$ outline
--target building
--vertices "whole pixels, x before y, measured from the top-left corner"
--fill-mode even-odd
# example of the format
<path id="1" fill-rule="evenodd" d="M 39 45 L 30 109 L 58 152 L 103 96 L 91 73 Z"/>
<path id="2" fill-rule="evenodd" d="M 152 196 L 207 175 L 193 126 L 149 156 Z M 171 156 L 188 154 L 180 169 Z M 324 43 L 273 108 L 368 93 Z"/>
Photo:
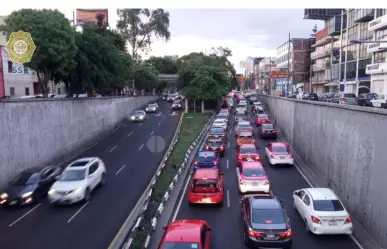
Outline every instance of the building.
<path id="1" fill-rule="evenodd" d="M 0 46 L 5 46 L 6 44 L 6 34 L 0 31 Z M 5 19 L 8 17 L 6 16 L 0 16 L 0 25 L 4 25 L 5 23 Z"/>
<path id="2" fill-rule="evenodd" d="M 272 87 L 270 76 L 271 76 L 271 72 L 277 68 L 276 62 L 276 58 L 274 57 L 265 57 L 260 60 L 259 64 L 256 64 L 254 70 L 256 75 L 258 75 L 259 80 L 258 82 L 258 86 L 256 87 L 262 91 L 269 92 Z"/>
<path id="3" fill-rule="evenodd" d="M 374 9 L 374 19 L 368 23 L 368 31 L 373 33 L 374 41 L 384 41 L 384 43 L 373 43 L 367 44 L 367 50 L 372 56 L 372 63 L 366 66 L 366 74 L 371 76 L 371 81 L 370 92 L 381 94 L 387 94 L 387 75 L 384 73 L 387 72 L 387 13 L 387 9 Z"/>
<path id="4" fill-rule="evenodd" d="M 276 62 L 278 70 L 288 70 L 289 74 L 287 78 L 275 79 L 275 90 L 280 92 L 285 93 L 295 92 L 296 88 L 302 88 L 306 91 L 309 91 L 310 87 L 310 69 L 311 63 L 310 59 L 311 45 L 315 42 L 315 38 L 292 38 L 277 48 L 277 53 Z"/>

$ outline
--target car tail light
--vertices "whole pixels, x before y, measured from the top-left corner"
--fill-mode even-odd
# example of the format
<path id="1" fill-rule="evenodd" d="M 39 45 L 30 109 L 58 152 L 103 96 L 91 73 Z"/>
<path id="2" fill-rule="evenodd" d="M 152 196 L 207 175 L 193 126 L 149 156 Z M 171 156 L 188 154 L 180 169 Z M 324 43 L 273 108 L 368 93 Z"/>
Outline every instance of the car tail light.
<path id="1" fill-rule="evenodd" d="M 217 161 L 213 161 L 213 165 L 217 165 Z"/>
<path id="2" fill-rule="evenodd" d="M 311 217 L 312 222 L 317 224 L 321 224 L 321 223 L 320 219 L 316 218 L 318 217 L 312 216 Z"/>
<path id="3" fill-rule="evenodd" d="M 267 132 L 264 130 L 262 130 L 262 133 L 265 134 Z"/>
<path id="4" fill-rule="evenodd" d="M 243 179 L 240 179 L 240 184 L 243 185 L 244 183 Z"/>
<path id="5" fill-rule="evenodd" d="M 273 159 L 274 159 L 274 155 L 269 156 Z"/>
<path id="6" fill-rule="evenodd" d="M 224 146 L 221 146 L 220 149 L 223 150 L 224 150 Z"/>
<path id="7" fill-rule="evenodd" d="M 260 160 L 260 157 L 257 155 L 255 158 L 255 160 Z"/>
<path id="8" fill-rule="evenodd" d="M 241 160 L 243 159 L 242 156 L 239 156 L 238 159 Z"/>
<path id="9" fill-rule="evenodd" d="M 292 236 L 292 232 L 290 228 L 289 230 L 285 232 L 280 234 L 281 239 L 282 238 L 291 237 Z"/>
<path id="10" fill-rule="evenodd" d="M 269 179 L 268 181 L 267 179 L 264 184 L 265 185 L 269 185 L 270 183 Z"/>
<path id="11" fill-rule="evenodd" d="M 345 98 L 340 98 L 340 101 L 347 101 L 347 99 Z"/>
<path id="12" fill-rule="evenodd" d="M 249 228 L 248 233 L 249 236 L 252 237 L 263 237 L 262 233 L 260 233 L 256 232 Z"/>
<path id="13" fill-rule="evenodd" d="M 196 161 L 195 160 L 194 165 L 198 165 L 198 162 Z"/>
<path id="14" fill-rule="evenodd" d="M 272 133 L 276 133 L 276 130 L 273 130 Z"/>
<path id="15" fill-rule="evenodd" d="M 252 142 L 255 143 L 255 140 L 253 138 Z"/>
<path id="16" fill-rule="evenodd" d="M 206 149 L 207 150 L 209 150 L 209 146 L 207 144 Z"/>
<path id="17" fill-rule="evenodd" d="M 352 222 L 352 218 L 349 216 L 348 216 L 345 222 L 346 223 L 351 223 Z"/>

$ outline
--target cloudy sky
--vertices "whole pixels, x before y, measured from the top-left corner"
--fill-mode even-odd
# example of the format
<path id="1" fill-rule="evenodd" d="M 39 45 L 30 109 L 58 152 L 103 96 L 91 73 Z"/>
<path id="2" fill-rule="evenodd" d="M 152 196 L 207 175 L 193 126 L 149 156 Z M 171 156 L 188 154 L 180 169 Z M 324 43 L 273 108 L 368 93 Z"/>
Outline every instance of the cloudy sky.
<path id="1" fill-rule="evenodd" d="M 152 47 L 152 51 L 150 55 L 160 56 L 167 55 L 177 55 L 181 56 L 193 52 L 199 52 L 214 47 L 227 47 L 231 49 L 233 53 L 231 60 L 234 64 L 238 72 L 243 72 L 243 69 L 239 68 L 239 62 L 246 59 L 247 56 L 257 57 L 258 56 L 275 56 L 277 47 L 287 41 L 289 31 L 292 38 L 305 38 L 309 37 L 315 24 L 321 29 L 324 24 L 318 21 L 303 20 L 303 9 L 261 9 L 237 10 L 225 9 L 219 10 L 211 9 L 196 9 L 186 10 L 168 9 L 170 16 L 170 22 L 171 38 L 169 42 L 155 41 Z M 116 10 L 113 8 L 109 8 L 109 22 L 113 27 L 117 20 Z M 71 20 L 73 8 L 62 8 L 58 6 L 58 9 L 64 13 Z M 10 6 L 9 8 L 2 6 L 0 11 L 0 15 L 7 15 L 14 9 Z"/>

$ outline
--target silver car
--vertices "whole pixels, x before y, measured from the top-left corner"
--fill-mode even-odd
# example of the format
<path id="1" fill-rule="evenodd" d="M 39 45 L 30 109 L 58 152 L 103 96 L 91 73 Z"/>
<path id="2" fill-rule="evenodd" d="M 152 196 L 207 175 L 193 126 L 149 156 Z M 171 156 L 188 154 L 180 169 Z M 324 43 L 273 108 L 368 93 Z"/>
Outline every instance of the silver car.
<path id="1" fill-rule="evenodd" d="M 357 103 L 357 98 L 355 94 L 351 93 L 337 93 L 332 97 L 330 102 L 339 104 L 356 105 Z"/>

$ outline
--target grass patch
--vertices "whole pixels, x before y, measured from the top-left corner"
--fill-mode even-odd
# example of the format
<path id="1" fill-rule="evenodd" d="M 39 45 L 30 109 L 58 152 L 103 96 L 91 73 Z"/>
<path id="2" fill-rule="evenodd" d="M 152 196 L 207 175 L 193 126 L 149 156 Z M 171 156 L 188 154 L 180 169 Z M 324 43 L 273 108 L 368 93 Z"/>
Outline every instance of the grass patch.
<path id="1" fill-rule="evenodd" d="M 184 160 L 185 154 L 190 146 L 196 139 L 204 125 L 207 123 L 211 116 L 200 114 L 188 113 L 184 115 L 182 123 L 179 139 L 169 157 L 163 170 L 158 178 L 147 209 L 134 237 L 132 248 L 137 249 L 142 249 L 149 231 L 151 228 L 151 219 L 155 216 L 157 209 L 162 201 L 165 193 Z"/>

